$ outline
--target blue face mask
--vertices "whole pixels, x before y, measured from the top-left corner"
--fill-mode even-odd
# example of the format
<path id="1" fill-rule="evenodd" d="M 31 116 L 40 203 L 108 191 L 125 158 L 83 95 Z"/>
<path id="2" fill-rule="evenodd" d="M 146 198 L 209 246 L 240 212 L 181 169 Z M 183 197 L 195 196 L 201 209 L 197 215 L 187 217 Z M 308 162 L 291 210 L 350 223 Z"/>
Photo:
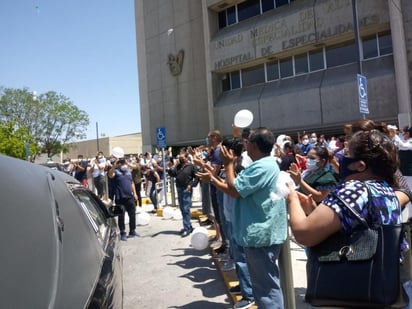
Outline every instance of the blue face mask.
<path id="1" fill-rule="evenodd" d="M 360 159 L 355 158 L 351 158 L 347 157 L 343 156 L 345 157 L 342 157 L 339 163 L 339 178 L 343 181 L 349 176 L 353 174 L 359 173 L 360 172 L 356 170 L 352 170 L 348 168 L 349 165 L 355 162 L 360 161 Z"/>

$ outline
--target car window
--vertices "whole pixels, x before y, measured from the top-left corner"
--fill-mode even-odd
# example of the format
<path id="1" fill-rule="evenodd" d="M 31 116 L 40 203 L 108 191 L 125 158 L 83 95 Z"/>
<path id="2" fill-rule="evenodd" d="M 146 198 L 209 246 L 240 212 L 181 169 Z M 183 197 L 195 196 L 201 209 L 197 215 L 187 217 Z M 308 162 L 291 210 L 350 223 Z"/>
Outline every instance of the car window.
<path id="1" fill-rule="evenodd" d="M 97 234 L 99 239 L 101 242 L 105 239 L 108 229 L 106 221 L 106 217 L 100 207 L 93 198 L 87 191 L 76 191 L 72 193 L 78 198 L 83 209 L 93 228 Z"/>

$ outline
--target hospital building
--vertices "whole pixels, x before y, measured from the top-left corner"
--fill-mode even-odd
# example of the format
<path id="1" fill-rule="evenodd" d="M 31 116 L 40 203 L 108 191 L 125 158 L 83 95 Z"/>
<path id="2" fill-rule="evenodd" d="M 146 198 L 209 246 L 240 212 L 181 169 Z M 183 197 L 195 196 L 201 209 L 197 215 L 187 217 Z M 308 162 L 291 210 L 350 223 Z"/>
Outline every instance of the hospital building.
<path id="1" fill-rule="evenodd" d="M 412 37 L 412 1 L 408 0 L 182 0 L 135 0 L 135 8 L 143 150 L 149 150 L 156 146 L 158 128 L 164 128 L 168 145 L 173 146 L 204 143 L 209 130 L 220 129 L 224 135 L 231 134 L 234 116 L 239 110 L 248 109 L 253 113 L 252 127 L 266 126 L 276 134 L 285 133 L 296 137 L 297 132 L 319 132 L 328 135 L 341 133 L 344 124 L 365 118 L 384 121 L 401 127 L 411 125 Z M 359 83 L 358 74 L 366 78 Z"/>

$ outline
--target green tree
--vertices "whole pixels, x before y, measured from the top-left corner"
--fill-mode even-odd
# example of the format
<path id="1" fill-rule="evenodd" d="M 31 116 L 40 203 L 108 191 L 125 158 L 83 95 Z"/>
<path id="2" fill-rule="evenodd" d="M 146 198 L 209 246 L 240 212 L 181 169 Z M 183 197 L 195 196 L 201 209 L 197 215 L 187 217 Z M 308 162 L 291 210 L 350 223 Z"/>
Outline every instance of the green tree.
<path id="1" fill-rule="evenodd" d="M 35 145 L 33 137 L 27 134 L 27 128 L 22 128 L 16 129 L 15 123 L 11 122 L 2 122 L 0 125 L 0 153 L 17 158 L 22 159 L 27 159 L 26 148 L 26 143 L 30 145 L 29 150 L 30 150 L 29 155 L 32 155 L 39 151 L 38 147 Z"/>
<path id="2" fill-rule="evenodd" d="M 63 95 L 52 91 L 36 96 L 26 88 L 22 89 L 2 88 L 0 91 L 0 121 L 7 123 L 12 123 L 15 131 L 21 130 L 25 131 L 26 135 L 32 137 L 32 144 L 36 150 L 36 154 L 45 153 L 49 157 L 62 152 L 66 153 L 69 149 L 68 144 L 72 142 L 74 138 L 83 135 L 89 122 L 88 115 L 73 104 L 71 100 Z"/>

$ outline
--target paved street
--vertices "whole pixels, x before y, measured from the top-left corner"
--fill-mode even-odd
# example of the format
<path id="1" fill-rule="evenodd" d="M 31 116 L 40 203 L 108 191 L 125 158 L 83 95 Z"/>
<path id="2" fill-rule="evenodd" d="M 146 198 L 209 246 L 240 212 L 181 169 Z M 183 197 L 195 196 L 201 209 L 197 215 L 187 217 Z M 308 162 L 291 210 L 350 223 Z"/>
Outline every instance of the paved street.
<path id="1" fill-rule="evenodd" d="M 209 248 L 202 251 L 195 250 L 190 244 L 190 236 L 181 239 L 179 231 L 182 227 L 181 220 L 167 219 L 151 214 L 150 224 L 143 226 L 138 226 L 137 231 L 142 237 L 130 239 L 126 242 L 122 242 L 124 259 L 124 309 L 138 309 L 149 308 L 153 309 L 174 308 L 200 309 L 209 308 L 231 308 L 233 304 L 220 271 L 215 265 Z M 302 301 L 306 285 L 305 268 L 306 259 L 303 249 L 292 242 L 291 247 L 294 289 L 296 308 L 302 309 L 311 307 Z M 143 210 L 150 210 L 152 205 L 144 205 Z M 193 227 L 199 226 L 197 220 L 193 220 Z"/>

